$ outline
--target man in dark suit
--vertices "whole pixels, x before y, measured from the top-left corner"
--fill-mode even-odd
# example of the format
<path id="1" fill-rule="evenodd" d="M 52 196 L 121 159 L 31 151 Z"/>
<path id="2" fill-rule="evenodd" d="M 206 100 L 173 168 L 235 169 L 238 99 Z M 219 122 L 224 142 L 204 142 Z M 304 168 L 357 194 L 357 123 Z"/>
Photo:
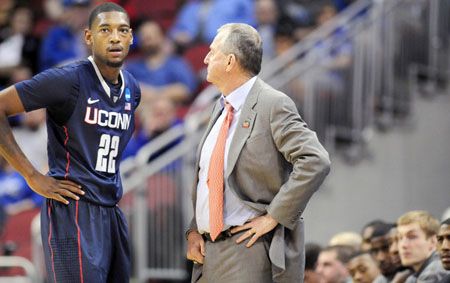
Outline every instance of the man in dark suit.
<path id="1" fill-rule="evenodd" d="M 261 70 L 262 46 L 261 38 L 255 29 L 245 24 L 227 24 L 220 28 L 204 61 L 208 66 L 207 80 L 216 86 L 222 93 L 213 110 L 212 117 L 199 146 L 195 185 L 193 192 L 194 216 L 187 234 L 188 245 L 187 258 L 195 262 L 192 282 L 303 282 L 304 265 L 304 230 L 301 216 L 310 198 L 319 187 L 328 173 L 330 165 L 328 154 L 318 140 L 316 135 L 302 120 L 292 100 L 284 94 L 272 88 L 256 76 Z"/>

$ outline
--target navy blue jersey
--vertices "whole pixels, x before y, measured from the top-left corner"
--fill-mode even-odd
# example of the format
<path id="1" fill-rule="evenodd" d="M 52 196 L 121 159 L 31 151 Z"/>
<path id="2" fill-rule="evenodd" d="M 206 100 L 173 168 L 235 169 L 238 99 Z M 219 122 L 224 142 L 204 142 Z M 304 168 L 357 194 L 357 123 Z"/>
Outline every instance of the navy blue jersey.
<path id="1" fill-rule="evenodd" d="M 140 101 L 140 89 L 136 80 L 126 71 L 120 71 L 119 87 L 114 88 L 105 81 L 91 57 L 87 59 L 61 67 L 47 70 L 26 81 L 21 82 L 15 85 L 26 111 L 30 111 L 41 108 L 47 108 L 48 149 L 49 171 L 48 175 L 60 179 L 66 179 L 71 180 L 81 185 L 86 193 L 84 198 L 89 201 L 100 205 L 113 206 L 119 201 L 122 195 L 122 186 L 119 171 L 119 163 L 122 153 L 134 130 L 134 112 Z"/>

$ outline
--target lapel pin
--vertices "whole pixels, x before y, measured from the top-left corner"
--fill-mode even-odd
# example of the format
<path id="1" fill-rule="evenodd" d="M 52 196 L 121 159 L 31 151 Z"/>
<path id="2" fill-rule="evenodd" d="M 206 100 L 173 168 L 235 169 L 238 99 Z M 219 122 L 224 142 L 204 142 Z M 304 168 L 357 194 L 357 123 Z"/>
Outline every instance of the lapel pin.
<path id="1" fill-rule="evenodd" d="M 250 124 L 248 121 L 244 121 L 242 125 L 243 128 L 249 128 Z"/>

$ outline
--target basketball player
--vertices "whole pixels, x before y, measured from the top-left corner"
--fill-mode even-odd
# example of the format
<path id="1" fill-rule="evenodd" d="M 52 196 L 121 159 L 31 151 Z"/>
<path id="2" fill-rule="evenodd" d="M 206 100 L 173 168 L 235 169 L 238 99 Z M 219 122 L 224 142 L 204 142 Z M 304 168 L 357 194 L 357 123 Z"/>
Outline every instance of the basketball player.
<path id="1" fill-rule="evenodd" d="M 128 16 L 123 8 L 113 3 L 105 3 L 96 7 L 90 14 L 88 27 L 85 31 L 85 41 L 93 55 L 84 60 L 61 67 L 47 70 L 26 81 L 21 82 L 0 92 L 0 152 L 15 169 L 23 176 L 34 191 L 47 198 L 41 212 L 41 230 L 49 282 L 129 282 L 130 272 L 130 255 L 126 220 L 117 205 L 122 195 L 122 188 L 119 170 L 119 162 L 122 152 L 131 136 L 134 128 L 134 112 L 140 101 L 140 89 L 135 79 L 121 68 L 133 39 Z M 46 107 L 47 115 L 49 172 L 46 177 L 35 169 L 16 144 L 7 121 L 7 116 Z"/>

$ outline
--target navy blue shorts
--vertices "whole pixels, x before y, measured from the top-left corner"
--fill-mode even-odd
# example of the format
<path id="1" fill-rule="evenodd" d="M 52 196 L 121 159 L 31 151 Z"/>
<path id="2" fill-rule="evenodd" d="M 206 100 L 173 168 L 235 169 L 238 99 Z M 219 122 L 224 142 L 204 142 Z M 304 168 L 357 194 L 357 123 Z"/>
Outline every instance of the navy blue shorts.
<path id="1" fill-rule="evenodd" d="M 130 247 L 128 239 L 128 230 L 126 220 L 118 206 L 108 207 L 97 205 L 83 201 L 69 200 L 70 204 L 66 205 L 48 198 L 41 209 L 41 232 L 48 278 L 48 282 L 69 283 L 98 283 L 107 282 L 128 283 L 130 279 Z"/>

